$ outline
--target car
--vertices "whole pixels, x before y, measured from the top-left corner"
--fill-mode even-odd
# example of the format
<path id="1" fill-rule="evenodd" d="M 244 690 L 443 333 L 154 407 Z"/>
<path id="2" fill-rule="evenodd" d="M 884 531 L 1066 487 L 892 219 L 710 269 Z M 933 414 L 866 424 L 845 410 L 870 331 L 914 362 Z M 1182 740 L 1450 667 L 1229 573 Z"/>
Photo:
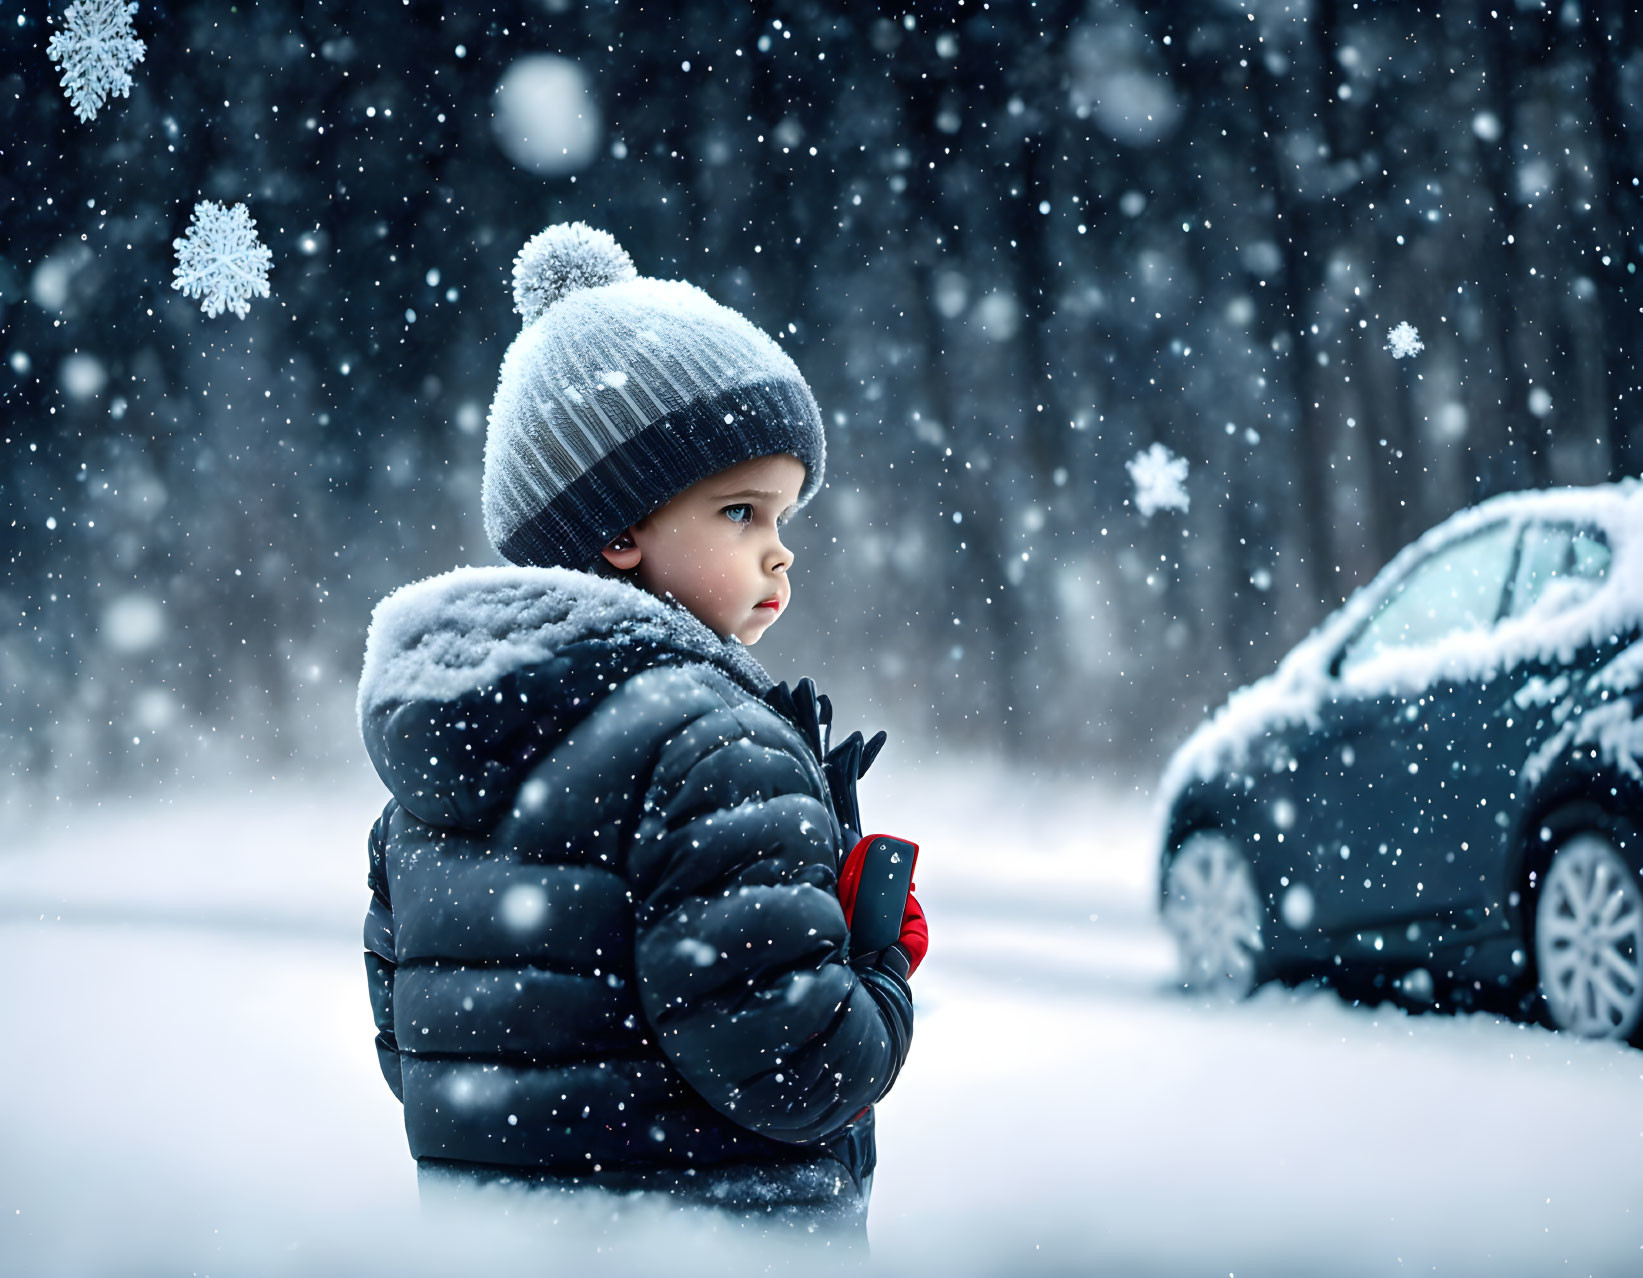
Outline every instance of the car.
<path id="1" fill-rule="evenodd" d="M 1244 996 L 1265 981 L 1325 978 L 1349 994 L 1446 1007 L 1494 1007 L 1577 1035 L 1643 1043 L 1643 482 L 1506 494 L 1457 513 L 1412 543 L 1283 658 L 1275 672 L 1237 692 L 1171 756 L 1160 783 L 1158 907 L 1176 945 L 1184 987 Z"/>

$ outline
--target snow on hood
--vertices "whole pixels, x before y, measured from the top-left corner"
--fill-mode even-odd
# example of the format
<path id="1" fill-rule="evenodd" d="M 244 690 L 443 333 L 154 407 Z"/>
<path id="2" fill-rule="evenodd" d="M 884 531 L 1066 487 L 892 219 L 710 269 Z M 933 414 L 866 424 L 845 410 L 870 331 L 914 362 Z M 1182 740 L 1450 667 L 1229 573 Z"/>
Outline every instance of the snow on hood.
<path id="1" fill-rule="evenodd" d="M 372 714 L 392 704 L 453 701 L 523 667 L 548 660 L 571 643 L 594 636 L 676 650 L 719 665 L 757 696 L 773 683 L 769 676 L 735 636 L 721 639 L 683 606 L 667 602 L 628 583 L 564 567 L 462 567 L 403 586 L 378 603 L 370 622 L 356 708 L 362 732 Z"/>
<path id="2" fill-rule="evenodd" d="M 1628 480 L 1609 485 L 1504 494 L 1451 516 L 1399 552 L 1380 573 L 1285 656 L 1273 673 L 1233 693 L 1225 705 L 1198 728 L 1170 759 L 1157 790 L 1161 823 L 1185 787 L 1247 764 L 1252 753 L 1276 732 L 1296 726 L 1318 727 L 1322 705 L 1333 699 L 1416 693 L 1440 679 L 1477 679 L 1537 656 L 1569 662 L 1581 647 L 1637 625 L 1643 617 L 1643 482 Z M 1387 650 L 1337 677 L 1328 672 L 1332 658 L 1375 610 L 1395 582 L 1436 548 L 1504 519 L 1515 528 L 1532 519 L 1599 526 L 1607 536 L 1612 556 L 1604 582 L 1587 597 L 1559 612 L 1533 610 L 1483 631 L 1460 631 L 1430 645 Z"/>

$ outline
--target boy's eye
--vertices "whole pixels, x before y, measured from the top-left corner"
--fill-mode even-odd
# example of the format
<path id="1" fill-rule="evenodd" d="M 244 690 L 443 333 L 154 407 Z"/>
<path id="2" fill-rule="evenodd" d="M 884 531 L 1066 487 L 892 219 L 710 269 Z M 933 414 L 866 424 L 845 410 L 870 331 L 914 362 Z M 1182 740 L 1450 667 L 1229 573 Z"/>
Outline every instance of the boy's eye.
<path id="1" fill-rule="evenodd" d="M 723 512 L 731 518 L 732 522 L 741 523 L 746 522 L 752 518 L 752 508 L 750 504 L 743 503 L 726 507 Z M 746 512 L 746 518 L 738 518 L 735 512 Z"/>

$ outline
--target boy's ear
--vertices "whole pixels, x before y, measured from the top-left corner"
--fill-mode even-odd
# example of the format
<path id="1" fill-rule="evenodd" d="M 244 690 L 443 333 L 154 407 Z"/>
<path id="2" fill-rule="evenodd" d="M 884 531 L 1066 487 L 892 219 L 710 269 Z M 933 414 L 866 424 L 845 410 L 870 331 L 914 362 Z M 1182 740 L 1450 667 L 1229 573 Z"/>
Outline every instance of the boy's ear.
<path id="1" fill-rule="evenodd" d="M 602 550 L 603 557 L 614 567 L 620 571 L 625 572 L 632 570 L 640 561 L 642 554 L 630 528 L 617 536 Z"/>

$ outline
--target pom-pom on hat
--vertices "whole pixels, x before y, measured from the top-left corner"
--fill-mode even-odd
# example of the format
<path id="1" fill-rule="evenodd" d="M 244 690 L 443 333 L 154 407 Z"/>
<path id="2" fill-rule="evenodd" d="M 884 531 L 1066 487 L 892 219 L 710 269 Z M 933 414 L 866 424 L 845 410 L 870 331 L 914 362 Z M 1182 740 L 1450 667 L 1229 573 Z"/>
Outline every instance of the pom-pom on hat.
<path id="1" fill-rule="evenodd" d="M 551 304 L 570 291 L 624 282 L 638 275 L 631 258 L 608 233 L 577 222 L 550 227 L 528 241 L 517 256 L 513 270 L 515 309 L 528 323 L 538 318 Z"/>
<path id="2" fill-rule="evenodd" d="M 629 256 L 608 233 L 578 222 L 551 226 L 527 242 L 513 265 L 513 295 L 525 326 L 504 357 L 487 430 L 482 505 L 487 534 L 501 556 L 518 565 L 591 567 L 608 541 L 694 483 L 748 459 L 779 453 L 795 454 L 807 470 L 797 503 L 801 508 L 821 487 L 825 461 L 823 426 L 813 396 L 792 360 L 768 335 L 691 284 L 639 277 Z"/>

